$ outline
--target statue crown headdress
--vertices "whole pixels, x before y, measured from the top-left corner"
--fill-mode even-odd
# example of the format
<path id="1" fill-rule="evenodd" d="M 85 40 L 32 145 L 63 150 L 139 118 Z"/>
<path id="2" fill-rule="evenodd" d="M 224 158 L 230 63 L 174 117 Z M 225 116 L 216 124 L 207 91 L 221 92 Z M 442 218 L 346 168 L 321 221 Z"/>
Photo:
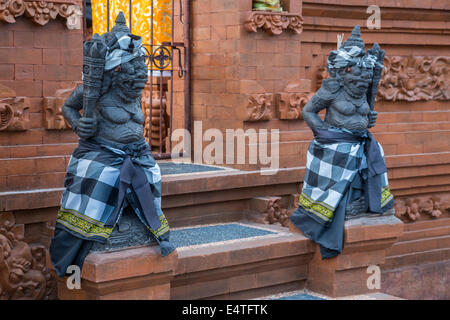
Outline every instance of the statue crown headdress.
<path id="1" fill-rule="evenodd" d="M 110 32 L 113 33 L 119 33 L 119 32 L 123 33 L 127 33 L 127 34 L 131 33 L 130 29 L 127 27 L 126 22 L 125 16 L 123 12 L 121 10 L 116 18 L 114 27 L 112 28 Z"/>
<path id="2" fill-rule="evenodd" d="M 338 50 L 331 51 L 328 60 L 328 70 L 333 69 L 339 69 L 344 68 L 350 65 L 356 65 L 368 68 L 373 68 L 377 65 L 381 65 L 377 61 L 377 57 L 371 54 L 365 52 L 365 46 L 364 42 L 361 37 L 360 26 L 356 25 L 353 30 L 351 36 L 342 44 Z"/>
<path id="3" fill-rule="evenodd" d="M 134 59 L 135 58 L 145 56 L 146 52 L 142 45 L 142 38 L 139 36 L 131 34 L 130 30 L 127 26 L 125 17 L 122 11 L 120 11 L 115 21 L 115 25 L 110 32 L 104 34 L 108 48 L 105 59 L 106 59 L 105 70 L 110 70 L 121 64 L 125 63 Z"/>
<path id="4" fill-rule="evenodd" d="M 350 48 L 354 46 L 358 47 L 363 51 L 365 51 L 365 46 L 364 42 L 361 37 L 360 25 L 356 25 L 352 31 L 352 32 L 349 38 L 343 43 L 339 49 L 341 49 Z"/>

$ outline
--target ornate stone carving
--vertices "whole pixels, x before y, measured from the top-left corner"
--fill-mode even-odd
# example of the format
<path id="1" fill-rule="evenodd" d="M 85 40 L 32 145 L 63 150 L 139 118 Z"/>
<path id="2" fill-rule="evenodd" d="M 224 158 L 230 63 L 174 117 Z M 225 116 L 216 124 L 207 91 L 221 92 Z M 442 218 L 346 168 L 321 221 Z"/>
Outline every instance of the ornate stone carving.
<path id="1" fill-rule="evenodd" d="M 302 109 L 311 98 L 313 94 L 311 93 L 283 93 L 280 95 L 279 108 L 279 119 L 294 120 L 303 119 L 302 114 Z"/>
<path id="2" fill-rule="evenodd" d="M 141 100 L 141 104 L 143 111 L 145 115 L 145 120 L 144 135 L 148 140 L 151 136 L 151 144 L 152 150 L 154 149 L 160 152 L 160 138 L 162 135 L 162 152 L 165 152 L 165 146 L 167 138 L 168 132 L 166 124 L 168 117 L 166 112 L 167 102 L 165 95 L 162 100 L 162 104 L 163 118 L 161 123 L 161 100 L 159 97 L 159 90 L 153 90 L 155 95 L 152 99 L 151 124 L 149 120 L 150 118 L 150 87 L 147 85 L 143 91 L 143 94 Z"/>
<path id="3" fill-rule="evenodd" d="M 10 105 L 5 103 L 0 103 L 0 131 L 5 130 L 10 124 L 14 116 L 14 111 Z"/>
<path id="4" fill-rule="evenodd" d="M 82 15 L 80 7 L 73 3 L 59 3 L 56 1 L 51 2 L 49 1 L 38 1 L 16 0 L 0 0 L 0 21 L 11 23 L 15 23 L 17 17 L 24 15 L 24 14 L 37 24 L 42 25 L 47 24 L 50 20 L 54 20 L 59 15 L 62 17 L 67 19 L 67 27 L 70 29 L 81 29 L 81 19 Z"/>
<path id="5" fill-rule="evenodd" d="M 311 91 L 311 80 L 307 79 L 300 79 L 295 81 L 290 82 L 286 87 L 283 92 L 277 95 L 276 104 L 278 108 L 278 118 L 285 120 L 296 120 L 303 119 L 302 114 L 302 110 L 303 108 L 311 98 L 313 94 Z"/>
<path id="6" fill-rule="evenodd" d="M 65 119 L 62 113 L 62 107 L 65 101 L 70 95 L 72 93 L 76 86 L 66 89 L 57 90 L 54 97 L 44 97 L 44 106 L 45 128 L 50 130 L 54 129 L 59 130 L 71 128 L 67 121 Z"/>
<path id="7" fill-rule="evenodd" d="M 273 199 L 269 200 L 265 217 L 265 221 L 269 224 L 279 224 L 283 226 L 287 227 L 288 223 L 288 217 L 289 219 L 288 211 L 287 209 L 281 208 L 281 198 L 276 198 L 278 199 Z"/>
<path id="8" fill-rule="evenodd" d="M 419 220 L 423 215 L 429 216 L 431 218 L 437 218 L 441 217 L 444 213 L 450 211 L 450 203 L 441 201 L 440 197 L 435 196 L 423 199 L 415 198 L 409 198 L 400 200 L 396 203 L 395 210 L 395 215 L 399 218 L 406 222 L 411 222 Z"/>
<path id="9" fill-rule="evenodd" d="M 450 100 L 450 68 L 450 57 L 436 57 L 412 56 L 405 57 L 399 56 L 385 57 L 385 63 L 386 67 L 383 71 L 377 98 L 392 101 L 402 100 L 407 101 L 434 100 Z"/>
<path id="10" fill-rule="evenodd" d="M 70 30 L 78 30 L 82 28 L 82 16 L 83 14 L 81 9 L 78 5 L 68 4 L 61 4 L 59 7 L 59 12 L 60 16 L 66 18 L 66 27 Z"/>
<path id="11" fill-rule="evenodd" d="M 29 129 L 29 110 L 28 101 L 23 97 L 16 97 L 14 90 L 0 84 L 0 131 L 24 131 Z"/>
<path id="12" fill-rule="evenodd" d="M 249 32 L 257 32 L 258 28 L 262 28 L 267 32 L 272 35 L 277 35 L 281 34 L 285 30 L 290 30 L 298 34 L 302 33 L 303 27 L 303 17 L 299 14 L 290 13 L 282 12 L 271 12 L 257 11 L 253 11 L 248 13 L 248 15 L 245 21 L 245 29 Z"/>
<path id="13" fill-rule="evenodd" d="M 13 23 L 16 21 L 15 18 L 16 17 L 23 15 L 25 11 L 25 4 L 23 0 L 0 0 L 0 21 L 6 22 L 9 23 Z"/>
<path id="14" fill-rule="evenodd" d="M 54 298 L 54 289 L 56 286 L 49 270 L 46 266 L 46 249 L 43 245 L 37 244 L 29 245 L 23 241 L 24 235 L 24 224 L 16 225 L 13 213 L 2 213 L 0 216 L 0 300 L 11 299 L 47 299 Z"/>
<path id="15" fill-rule="evenodd" d="M 255 94 L 250 96 L 248 101 L 247 108 L 247 117 L 246 121 L 260 121 L 269 120 L 272 118 L 272 114 L 273 94 L 263 93 L 265 94 Z"/>
<path id="16" fill-rule="evenodd" d="M 111 235 L 107 240 L 105 244 L 101 244 L 97 242 L 91 247 L 91 252 L 95 252 L 114 251 L 129 247 L 148 245 L 156 243 L 156 241 L 139 219 L 135 213 L 131 211 L 128 206 L 123 212 L 123 214 L 119 222 L 115 227 Z"/>
<path id="17" fill-rule="evenodd" d="M 251 199 L 250 204 L 250 208 L 253 213 L 249 217 L 250 220 L 260 223 L 267 224 L 277 224 L 286 227 L 288 226 L 288 219 L 289 217 L 298 205 L 299 194 L 293 194 L 286 197 L 258 197 Z"/>

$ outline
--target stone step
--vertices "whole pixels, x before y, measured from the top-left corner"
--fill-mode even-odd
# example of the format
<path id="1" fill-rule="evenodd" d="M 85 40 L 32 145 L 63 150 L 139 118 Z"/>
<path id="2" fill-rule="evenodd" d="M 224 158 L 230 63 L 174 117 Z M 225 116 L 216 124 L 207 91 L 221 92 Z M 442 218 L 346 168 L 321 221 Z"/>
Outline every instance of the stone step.
<path id="1" fill-rule="evenodd" d="M 255 300 L 404 300 L 398 297 L 387 294 L 380 292 L 349 296 L 334 298 L 313 292 L 309 290 L 303 289 L 305 290 L 300 290 L 288 292 L 284 292 L 279 294 L 256 298 Z"/>
<path id="2" fill-rule="evenodd" d="M 450 234 L 450 226 L 443 226 L 445 227 L 428 228 L 428 229 L 413 231 L 406 232 L 399 238 L 399 242 L 415 240 L 429 238 L 442 236 Z"/>
<path id="3" fill-rule="evenodd" d="M 435 262 L 445 261 L 450 259 L 450 248 L 441 248 L 432 250 L 416 252 L 405 254 L 387 256 L 385 264 L 381 266 L 383 270 L 387 270 L 396 269 L 401 267 L 426 263 Z"/>
<path id="4" fill-rule="evenodd" d="M 394 256 L 413 253 L 418 252 L 433 251 L 431 250 L 450 248 L 450 235 L 446 233 L 446 235 L 428 238 L 407 241 L 403 241 L 395 243 L 392 247 L 387 250 L 387 256 Z"/>
<path id="5" fill-rule="evenodd" d="M 220 240 L 228 240 L 199 244 L 191 239 L 178 247 L 178 265 L 175 271 L 175 276 L 171 283 L 171 299 L 247 299 L 282 292 L 303 289 L 306 280 L 308 270 L 307 264 L 312 259 L 314 248 L 313 243 L 302 235 L 289 233 L 288 229 L 273 225 L 265 225 L 243 222 L 227 224 L 174 229 L 172 237 L 177 241 L 177 234 L 184 231 L 186 239 L 191 235 L 200 234 L 204 237 L 211 232 L 211 237 Z M 224 232 L 221 237 L 219 229 Z M 211 228 L 206 232 L 203 228 Z"/>
<path id="6" fill-rule="evenodd" d="M 404 232 L 416 231 L 425 229 L 429 229 L 433 228 L 440 227 L 450 226 L 450 218 L 440 218 L 440 219 L 425 221 L 419 221 L 412 223 L 405 223 L 404 228 Z"/>
<path id="7" fill-rule="evenodd" d="M 450 114 L 449 110 L 442 110 L 436 111 L 414 111 L 384 112 L 378 112 L 377 122 L 378 124 L 385 123 L 404 123 L 427 122 L 431 122 L 450 121 Z"/>

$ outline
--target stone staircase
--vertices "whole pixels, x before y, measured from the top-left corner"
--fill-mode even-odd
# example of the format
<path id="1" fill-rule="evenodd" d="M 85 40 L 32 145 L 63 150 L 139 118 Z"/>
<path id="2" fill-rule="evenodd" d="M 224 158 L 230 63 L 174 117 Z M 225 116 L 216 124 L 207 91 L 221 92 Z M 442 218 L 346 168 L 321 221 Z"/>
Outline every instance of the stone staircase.
<path id="1" fill-rule="evenodd" d="M 310 288 L 331 297 L 339 297 L 366 293 L 367 265 L 384 263 L 385 249 L 393 244 L 402 231 L 402 223 L 392 216 L 381 219 L 363 218 L 346 223 L 344 253 L 332 261 L 321 261 L 318 246 L 289 224 L 288 220 L 270 224 L 267 218 L 270 212 L 280 214 L 292 210 L 302 169 L 280 171 L 276 176 L 261 176 L 259 172 L 244 172 L 236 170 L 225 170 L 165 176 L 163 187 L 163 208 L 171 227 L 171 241 L 177 246 L 177 250 L 166 257 L 161 257 L 159 246 L 149 245 L 127 248 L 110 252 L 93 252 L 86 257 L 82 273 L 82 290 L 75 292 L 67 290 L 64 279 L 59 281 L 59 298 L 65 299 L 256 299 Z"/>
<path id="2" fill-rule="evenodd" d="M 405 228 L 403 236 L 399 238 L 398 242 L 388 249 L 386 260 L 385 269 L 394 269 L 409 265 L 442 261 L 450 259 L 450 218 L 443 218 L 435 220 L 421 221 L 412 224 L 405 224 Z"/>
<path id="3" fill-rule="evenodd" d="M 308 272 L 307 266 L 313 255 L 314 251 L 313 243 L 302 235 L 291 233 L 285 228 L 247 223 L 243 223 L 243 225 L 253 228 L 267 230 L 272 233 L 265 235 L 210 243 L 201 245 L 178 247 L 178 264 L 175 270 L 175 276 L 171 283 L 171 299 L 246 299 L 258 297 L 265 295 L 301 289 L 304 287 Z"/>

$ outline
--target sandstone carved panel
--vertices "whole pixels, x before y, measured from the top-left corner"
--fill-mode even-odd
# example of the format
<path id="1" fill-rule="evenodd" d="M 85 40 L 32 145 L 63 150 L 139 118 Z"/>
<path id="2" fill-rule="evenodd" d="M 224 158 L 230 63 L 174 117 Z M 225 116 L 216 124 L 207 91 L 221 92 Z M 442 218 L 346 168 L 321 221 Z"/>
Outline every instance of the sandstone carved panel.
<path id="1" fill-rule="evenodd" d="M 276 12 L 253 11 L 249 12 L 245 21 L 245 29 L 249 32 L 257 32 L 258 29 L 262 29 L 272 35 L 277 35 L 281 34 L 284 30 L 290 30 L 296 33 L 296 34 L 300 34 L 303 30 L 303 18 L 300 14 L 281 12 Z"/>
<path id="2" fill-rule="evenodd" d="M 81 29 L 81 21 L 82 13 L 80 7 L 73 3 L 59 3 L 56 1 L 51 2 L 49 1 L 38 1 L 16 0 L 0 0 L 0 21 L 8 23 L 15 23 L 17 17 L 24 15 L 29 18 L 34 22 L 40 25 L 45 25 L 51 20 L 56 19 L 58 15 L 66 19 L 66 24 L 69 29 Z"/>
<path id="3" fill-rule="evenodd" d="M 33 300 L 54 298 L 55 293 L 54 289 L 56 286 L 49 270 L 46 266 L 46 247 L 40 244 L 28 244 L 23 241 L 24 237 L 24 224 L 15 224 L 15 219 L 13 213 L 2 213 L 0 216 L 0 300 L 15 299 L 26 299 Z"/>
<path id="4" fill-rule="evenodd" d="M 145 116 L 145 120 L 144 135 L 147 139 L 151 139 L 151 146 L 153 150 L 157 150 L 159 151 L 162 146 L 162 151 L 164 153 L 168 135 L 167 124 L 169 121 L 169 117 L 167 114 L 167 101 L 165 93 L 162 99 L 160 97 L 160 91 L 155 89 L 151 91 L 148 85 L 144 88 L 141 100 L 141 106 Z M 151 92 L 153 92 L 151 111 L 150 108 L 150 98 Z M 162 102 L 162 108 L 160 107 Z M 150 117 L 152 121 L 149 121 Z"/>
<path id="5" fill-rule="evenodd" d="M 251 199 L 250 204 L 250 209 L 254 212 L 249 216 L 250 220 L 260 223 L 267 224 L 275 224 L 287 227 L 289 222 L 289 217 L 292 213 L 298 206 L 298 202 L 299 194 L 293 194 L 286 197 L 279 197 L 275 196 L 269 197 L 258 197 Z"/>
<path id="6" fill-rule="evenodd" d="M 49 130 L 59 130 L 66 129 L 70 128 L 70 126 L 63 116 L 62 112 L 62 108 L 64 104 L 66 99 L 68 98 L 75 88 L 75 86 L 67 89 L 57 90 L 54 97 L 44 97 L 44 110 L 45 124 L 45 128 Z"/>
<path id="7" fill-rule="evenodd" d="M 400 199 L 396 201 L 395 210 L 395 215 L 399 218 L 405 222 L 413 222 L 419 220 L 424 216 L 428 216 L 430 218 L 435 219 L 440 217 L 444 214 L 450 212 L 450 201 L 443 200 L 438 196 L 434 196 L 427 198 L 412 198 Z"/>
<path id="8" fill-rule="evenodd" d="M 28 100 L 23 97 L 16 97 L 14 90 L 0 84 L 0 131 L 23 131 L 28 130 L 30 125 L 29 116 L 29 109 Z"/>
<path id="9" fill-rule="evenodd" d="M 415 56 L 410 56 L 394 56 L 385 58 L 385 68 L 382 74 L 377 98 L 392 101 L 397 101 L 401 100 L 406 101 L 437 100 L 450 100 L 450 57 L 441 56 L 437 57 Z"/>
<path id="10" fill-rule="evenodd" d="M 283 93 L 280 95 L 279 106 L 279 118 L 287 120 L 296 120 L 303 119 L 302 114 L 302 110 L 307 103 L 312 97 L 313 93 Z"/>
<path id="11" fill-rule="evenodd" d="M 263 121 L 272 119 L 272 114 L 273 94 L 267 93 L 261 94 L 256 94 L 249 96 L 247 107 L 247 117 L 246 121 Z"/>
<path id="12" fill-rule="evenodd" d="M 313 95 L 311 88 L 311 80 L 307 79 L 301 79 L 288 83 L 283 92 L 277 95 L 276 103 L 278 108 L 278 118 L 284 120 L 299 120 L 303 119 L 302 114 L 302 110 L 304 107 L 312 97 Z"/>

